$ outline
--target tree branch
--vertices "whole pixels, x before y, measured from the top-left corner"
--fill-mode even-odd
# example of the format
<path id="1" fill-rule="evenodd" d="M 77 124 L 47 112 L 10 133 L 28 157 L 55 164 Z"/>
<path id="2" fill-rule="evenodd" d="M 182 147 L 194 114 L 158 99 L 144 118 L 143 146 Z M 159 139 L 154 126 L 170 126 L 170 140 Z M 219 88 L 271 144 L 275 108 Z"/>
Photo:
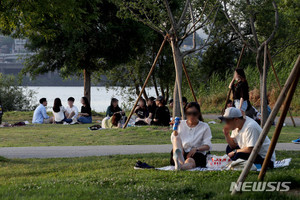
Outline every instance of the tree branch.
<path id="1" fill-rule="evenodd" d="M 269 42 L 274 38 L 275 34 L 277 31 L 279 22 L 278 11 L 277 6 L 275 1 L 272 1 L 272 4 L 274 8 L 275 12 L 275 16 L 274 29 L 272 32 L 272 33 L 268 39 L 266 40 L 266 44 L 267 46 Z"/>
<path id="2" fill-rule="evenodd" d="M 259 43 L 256 31 L 254 24 L 253 14 L 252 12 L 252 8 L 250 11 L 250 15 L 249 19 L 252 32 L 252 34 L 253 34 L 256 47 L 257 48 L 259 47 Z M 251 7 L 250 0 L 246 0 L 247 4 L 250 8 L 250 5 Z"/>
<path id="3" fill-rule="evenodd" d="M 165 7 L 166 7 L 169 19 L 171 23 L 171 26 L 175 34 L 176 34 L 176 30 L 177 32 L 176 28 L 177 28 L 174 17 L 170 8 L 168 0 L 164 0 Z"/>
<path id="4" fill-rule="evenodd" d="M 177 27 L 181 27 L 180 26 L 182 22 L 185 18 L 185 17 L 187 10 L 189 3 L 190 5 L 190 0 L 186 0 L 185 6 L 182 13 L 180 18 L 177 24 Z"/>

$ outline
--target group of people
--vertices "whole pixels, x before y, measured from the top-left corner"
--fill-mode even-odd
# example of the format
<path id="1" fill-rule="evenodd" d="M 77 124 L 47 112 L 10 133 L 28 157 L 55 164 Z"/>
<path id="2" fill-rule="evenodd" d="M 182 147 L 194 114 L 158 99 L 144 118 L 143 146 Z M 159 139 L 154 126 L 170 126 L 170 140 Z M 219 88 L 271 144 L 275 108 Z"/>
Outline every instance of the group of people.
<path id="1" fill-rule="evenodd" d="M 240 159 L 247 160 L 249 157 L 262 131 L 258 120 L 254 118 L 258 114 L 248 114 L 249 110 L 254 109 L 249 100 L 249 88 L 244 71 L 241 69 L 236 69 L 232 80 L 229 86 L 233 94 L 233 101 L 227 102 L 227 107 L 223 116 L 220 117 L 221 121 L 225 123 L 223 131 L 227 144 L 226 153 L 233 161 Z M 199 121 L 200 111 L 199 103 L 193 102 L 187 104 L 185 107 L 185 112 L 186 120 L 181 120 L 177 131 L 174 131 L 171 136 L 171 140 L 173 147 L 171 153 L 170 164 L 175 166 L 177 170 L 182 169 L 184 170 L 196 167 L 205 167 L 207 154 L 211 149 L 211 131 L 207 123 Z M 253 164 L 263 164 L 265 158 L 270 144 L 270 139 L 266 137 L 260 150 Z M 268 166 L 273 169 L 275 160 L 275 154 L 274 152 Z"/>
<path id="2" fill-rule="evenodd" d="M 86 97 L 82 97 L 81 100 L 81 104 L 82 104 L 80 114 L 78 109 L 74 104 L 75 100 L 73 97 L 69 97 L 67 101 L 68 105 L 67 108 L 63 106 L 60 98 L 56 98 L 54 101 L 53 107 L 52 109 L 53 117 L 48 116 L 46 109 L 48 103 L 46 98 L 41 98 L 39 101 L 40 105 L 35 109 L 33 116 L 32 123 L 35 124 L 48 124 L 52 123 L 59 124 L 66 124 L 87 123 L 92 123 L 92 114 L 90 105 L 88 100 Z"/>
<path id="3" fill-rule="evenodd" d="M 242 69 L 235 69 L 234 77 L 229 86 L 233 94 L 233 101 L 228 102 L 227 108 L 224 113 L 220 118 L 225 124 L 223 130 L 224 136 L 227 143 L 226 153 L 233 161 L 239 159 L 247 160 L 261 133 L 262 129 L 256 121 L 247 115 L 247 112 L 252 106 L 249 101 L 249 89 L 245 74 Z M 205 167 L 207 153 L 211 150 L 212 146 L 211 140 L 212 136 L 209 125 L 199 120 L 200 114 L 200 105 L 196 102 L 188 103 L 186 98 L 182 98 L 186 119 L 181 120 L 177 130 L 172 133 L 171 140 L 173 147 L 171 153 L 170 164 L 175 165 L 175 168 L 184 170 L 196 167 Z M 59 98 L 54 99 L 53 112 L 53 118 L 49 117 L 46 112 L 47 101 L 44 97 L 40 101 L 40 105 L 35 110 L 33 118 L 33 123 L 92 123 L 91 107 L 86 97 L 81 98 L 82 105 L 80 114 L 74 104 L 75 99 L 70 96 L 66 109 L 62 104 Z M 163 96 L 158 96 L 157 98 L 151 97 L 148 100 L 140 99 L 138 105 L 135 109 L 136 118 L 135 125 L 149 125 L 168 126 L 172 123 L 170 119 L 170 111 Z M 122 120 L 126 120 L 125 112 L 118 106 L 118 99 L 112 97 L 111 103 L 106 112 L 106 117 L 102 122 L 102 128 L 118 128 L 122 126 Z M 270 141 L 267 136 L 255 160 L 254 164 L 262 164 L 266 155 Z M 275 153 L 273 153 L 269 167 L 273 168 L 275 160 Z M 172 99 L 169 103 L 169 108 L 173 107 Z"/>

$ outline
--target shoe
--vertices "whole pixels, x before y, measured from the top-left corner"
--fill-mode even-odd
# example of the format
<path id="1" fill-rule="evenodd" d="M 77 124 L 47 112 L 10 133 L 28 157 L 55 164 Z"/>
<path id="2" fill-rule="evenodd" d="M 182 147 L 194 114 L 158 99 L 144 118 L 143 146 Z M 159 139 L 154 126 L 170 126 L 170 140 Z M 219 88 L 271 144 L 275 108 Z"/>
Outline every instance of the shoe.
<path id="1" fill-rule="evenodd" d="M 75 117 L 71 123 L 70 122 L 71 125 L 76 124 L 78 123 L 76 118 Z"/>
<path id="2" fill-rule="evenodd" d="M 153 169 L 154 167 L 149 165 L 146 163 L 144 163 L 140 161 L 139 161 L 135 164 L 134 169 Z"/>
<path id="3" fill-rule="evenodd" d="M 63 125 L 69 125 L 69 123 L 65 122 L 64 121 Z"/>
<path id="4" fill-rule="evenodd" d="M 294 140 L 291 141 L 296 144 L 300 144 L 300 136 L 298 139 Z"/>

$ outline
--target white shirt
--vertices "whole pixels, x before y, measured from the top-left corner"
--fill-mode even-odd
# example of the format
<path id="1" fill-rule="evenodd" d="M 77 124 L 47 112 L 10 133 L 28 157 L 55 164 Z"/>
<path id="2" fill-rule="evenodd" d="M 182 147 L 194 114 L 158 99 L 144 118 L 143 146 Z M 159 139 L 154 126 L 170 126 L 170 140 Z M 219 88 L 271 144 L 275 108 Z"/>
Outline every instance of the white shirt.
<path id="1" fill-rule="evenodd" d="M 76 119 L 78 115 L 78 108 L 77 107 L 73 105 L 71 109 L 70 106 L 67 106 L 66 109 L 67 113 L 69 113 L 69 114 L 74 111 L 75 115 L 71 118 L 74 119 Z"/>
<path id="2" fill-rule="evenodd" d="M 211 141 L 212 136 L 210 128 L 208 124 L 203 122 L 199 121 L 198 125 L 192 128 L 188 126 L 186 120 L 181 120 L 179 125 L 178 128 L 178 135 L 181 139 L 183 148 L 185 152 L 190 152 L 192 148 L 197 148 L 204 145 L 208 145 L 209 146 L 209 150 L 211 150 L 212 146 Z M 175 137 L 172 132 L 171 138 L 171 142 L 173 142 Z M 205 154 L 205 151 L 201 151 L 202 154 Z"/>
<path id="3" fill-rule="evenodd" d="M 54 119 L 56 122 L 60 122 L 65 119 L 65 112 L 66 110 L 63 105 L 62 107 L 61 105 L 60 110 L 59 112 L 54 112 L 53 110 Z"/>
<path id="4" fill-rule="evenodd" d="M 236 129 L 232 131 L 232 132 L 231 136 L 241 149 L 245 147 L 254 147 L 262 131 L 262 130 L 258 123 L 256 122 L 252 119 L 248 117 L 247 116 L 244 124 L 241 130 Z M 267 135 L 264 141 L 258 154 L 262 157 L 265 158 L 270 144 L 270 140 Z M 275 162 L 275 151 L 271 157 L 271 161 Z"/>

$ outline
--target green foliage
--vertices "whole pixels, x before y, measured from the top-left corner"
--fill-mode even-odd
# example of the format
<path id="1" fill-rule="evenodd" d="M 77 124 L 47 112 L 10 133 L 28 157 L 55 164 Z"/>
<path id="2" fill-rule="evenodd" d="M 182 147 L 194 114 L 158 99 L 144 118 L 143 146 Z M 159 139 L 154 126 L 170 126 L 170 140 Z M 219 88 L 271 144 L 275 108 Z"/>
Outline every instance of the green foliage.
<path id="1" fill-rule="evenodd" d="M 27 89 L 23 87 L 19 87 L 16 83 L 17 82 L 15 77 L 13 76 L 6 76 L 0 73 L 0 103 L 2 100 L 2 104 L 4 111 L 12 111 L 19 110 L 17 111 L 24 110 L 30 110 L 34 109 L 35 105 L 33 102 L 34 100 L 33 96 L 35 95 L 35 91 Z"/>

